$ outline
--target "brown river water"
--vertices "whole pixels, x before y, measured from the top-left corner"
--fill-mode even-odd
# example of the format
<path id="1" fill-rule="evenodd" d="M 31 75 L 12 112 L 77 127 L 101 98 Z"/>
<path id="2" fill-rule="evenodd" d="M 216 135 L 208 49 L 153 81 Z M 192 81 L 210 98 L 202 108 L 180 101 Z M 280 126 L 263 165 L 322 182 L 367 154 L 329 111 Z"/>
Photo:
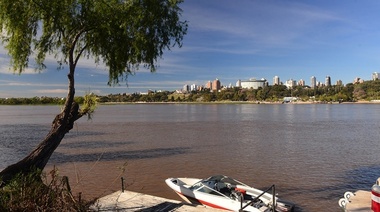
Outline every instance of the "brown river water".
<path id="1" fill-rule="evenodd" d="M 189 177 L 204 178 L 217 174 L 227 175 L 245 183 L 263 190 L 275 184 L 280 198 L 293 202 L 297 205 L 296 211 L 341 211 L 338 205 L 338 200 L 343 197 L 344 192 L 362 189 L 370 191 L 371 187 L 380 175 L 380 104 L 314 104 L 300 105 L 286 104 L 282 105 L 244 104 L 129 104 L 125 105 L 100 105 L 91 121 L 84 118 L 78 121 L 73 130 L 67 135 L 51 158 L 45 171 L 50 171 L 53 166 L 57 167 L 61 176 L 67 175 L 74 192 L 81 192 L 85 198 L 96 198 L 121 189 L 121 177 L 125 178 L 126 189 L 172 199 L 180 200 L 174 192 L 168 188 L 164 181 L 168 177 Z M 60 109 L 58 106 L 0 106 L 0 170 L 22 158 L 33 149 L 48 132 L 51 122 Z"/>

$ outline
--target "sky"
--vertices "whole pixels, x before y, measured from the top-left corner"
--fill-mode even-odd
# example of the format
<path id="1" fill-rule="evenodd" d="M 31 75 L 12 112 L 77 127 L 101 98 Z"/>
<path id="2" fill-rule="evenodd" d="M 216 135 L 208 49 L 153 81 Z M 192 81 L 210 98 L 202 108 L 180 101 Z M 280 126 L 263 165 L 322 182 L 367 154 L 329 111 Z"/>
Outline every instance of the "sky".
<path id="1" fill-rule="evenodd" d="M 141 69 L 117 86 L 108 86 L 108 73 L 103 65 L 96 65 L 93 60 L 81 59 L 78 64 L 75 77 L 76 95 L 83 95 L 87 92 L 103 95 L 123 93 L 145 92 L 149 90 L 180 90 L 186 84 L 203 85 L 218 78 L 223 86 L 235 85 L 238 80 L 259 79 L 265 78 L 271 86 L 274 76 L 279 76 L 282 83 L 290 79 L 297 80 L 303 79 L 309 86 L 311 76 L 315 76 L 317 80 L 323 82 L 326 76 L 330 76 L 332 84 L 341 79 L 344 84 L 351 83 L 357 77 L 370 81 L 372 72 L 380 72 L 380 1 L 376 0 L 309 0 L 186 0 L 179 6 L 183 9 L 182 20 L 188 20 L 189 27 L 181 48 L 176 47 L 164 52 L 163 57 L 158 60 L 159 67 L 155 73 Z M 68 68 L 59 71 L 53 57 L 46 58 L 47 69 L 37 73 L 32 67 L 20 75 L 9 70 L 9 57 L 4 47 L 0 45 L 0 98 L 46 96 L 66 97 L 68 83 L 67 76 Z"/>

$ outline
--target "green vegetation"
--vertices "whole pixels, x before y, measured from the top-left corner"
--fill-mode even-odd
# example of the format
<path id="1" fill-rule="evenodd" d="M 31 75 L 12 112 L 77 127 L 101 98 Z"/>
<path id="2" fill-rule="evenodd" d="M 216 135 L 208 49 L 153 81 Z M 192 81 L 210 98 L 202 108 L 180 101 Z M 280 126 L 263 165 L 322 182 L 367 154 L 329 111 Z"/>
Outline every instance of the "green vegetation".
<path id="1" fill-rule="evenodd" d="M 312 89 L 313 88 L 299 86 L 289 89 L 283 85 L 277 85 L 256 89 L 246 89 L 234 88 L 224 89 L 219 92 L 211 92 L 207 89 L 201 91 L 186 93 L 187 94 L 166 91 L 160 92 L 150 92 L 147 94 L 111 94 L 107 96 L 98 96 L 96 100 L 100 103 L 117 102 L 127 102 L 131 103 L 142 102 L 250 102 L 254 101 L 263 102 L 283 102 L 285 97 L 296 97 L 299 102 L 345 102 L 368 101 L 380 99 L 380 80 L 375 81 L 368 81 L 358 84 L 354 84 L 350 83 L 345 86 L 335 86 L 323 87 Z M 31 98 L 18 98 L 0 99 L 0 104 L 6 105 L 29 104 L 62 104 L 64 99 L 44 97 L 40 98 L 35 97 Z M 85 103 L 85 98 L 76 96 L 75 101 L 80 104 Z M 96 97 L 92 96 L 93 100 Z"/>
<path id="2" fill-rule="evenodd" d="M 3 105 L 63 105 L 65 102 L 65 98 L 51 97 L 34 97 L 30 98 L 0 98 L 0 104 Z M 86 96 L 83 97 L 79 96 L 74 98 L 74 101 L 79 104 L 84 105 Z M 88 107 L 95 107 L 92 105 Z"/>
<path id="3" fill-rule="evenodd" d="M 90 201 L 82 200 L 80 196 L 73 196 L 68 181 L 67 177 L 59 177 L 55 168 L 50 172 L 48 177 L 39 170 L 36 170 L 26 175 L 19 174 L 14 178 L 7 185 L 0 189 L 0 211 L 88 211 L 91 204 L 96 201 Z"/>

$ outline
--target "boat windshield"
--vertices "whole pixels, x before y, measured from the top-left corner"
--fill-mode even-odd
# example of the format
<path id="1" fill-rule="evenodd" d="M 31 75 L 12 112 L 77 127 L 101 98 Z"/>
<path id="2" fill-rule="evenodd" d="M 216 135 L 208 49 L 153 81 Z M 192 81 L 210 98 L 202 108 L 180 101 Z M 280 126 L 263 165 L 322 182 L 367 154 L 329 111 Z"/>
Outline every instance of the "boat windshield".
<path id="1" fill-rule="evenodd" d="M 197 191 L 210 194 L 221 196 L 226 196 L 216 189 L 215 183 L 216 184 L 218 183 L 214 181 L 205 181 L 203 180 L 196 183 L 190 187 L 188 188 L 194 191 Z"/>
<path id="2" fill-rule="evenodd" d="M 221 183 L 233 185 L 240 185 L 247 186 L 247 185 L 227 176 L 221 175 L 214 175 L 216 176 L 212 176 L 206 179 L 205 179 L 201 181 L 206 184 L 210 183 L 210 182 L 214 184 L 217 183 Z"/>
<path id="3" fill-rule="evenodd" d="M 211 194 L 223 196 L 227 196 L 228 197 L 231 192 L 231 188 L 237 187 L 235 186 L 237 185 L 241 185 L 246 186 L 245 184 L 223 175 L 216 175 L 202 180 L 192 185 L 189 189 L 193 190 L 194 191 L 198 191 Z"/>
<path id="4" fill-rule="evenodd" d="M 189 189 L 194 190 L 196 190 L 203 186 L 204 185 L 200 182 L 198 182 L 196 183 L 190 187 L 189 188 Z"/>

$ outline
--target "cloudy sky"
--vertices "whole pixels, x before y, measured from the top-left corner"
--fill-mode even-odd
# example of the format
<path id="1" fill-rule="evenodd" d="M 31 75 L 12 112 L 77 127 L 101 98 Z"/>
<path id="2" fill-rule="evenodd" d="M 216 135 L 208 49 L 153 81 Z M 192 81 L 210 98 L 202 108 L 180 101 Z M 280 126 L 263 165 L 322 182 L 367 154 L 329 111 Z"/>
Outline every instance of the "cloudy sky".
<path id="1" fill-rule="evenodd" d="M 380 72 L 380 1 L 376 0 L 322 0 L 318 1 L 298 0 L 186 0 L 181 6 L 183 10 L 183 19 L 189 22 L 188 33 L 184 39 L 182 48 L 174 48 L 169 52 L 165 52 L 156 73 L 151 73 L 141 70 L 120 85 L 111 87 L 107 85 L 108 75 L 103 66 L 95 66 L 93 61 L 82 59 L 76 71 L 76 85 L 77 95 L 82 95 L 87 91 L 102 95 L 121 93 L 146 92 L 148 89 L 173 91 L 182 88 L 186 84 L 205 85 L 207 81 L 218 78 L 223 85 L 235 84 L 238 79 L 247 80 L 251 78 L 265 78 L 272 84 L 274 76 L 279 76 L 281 81 L 303 79 L 309 85 L 311 75 L 323 82 L 325 77 L 329 74 L 333 84 L 340 79 L 344 84 L 352 82 L 356 76 L 368 81 L 373 72 Z M 48 68 L 39 74 L 32 69 L 20 75 L 12 73 L 9 69 L 9 59 L 4 48 L 0 46 L 0 97 L 65 96 L 67 88 L 67 68 L 58 71 L 54 60 L 48 61 Z"/>

